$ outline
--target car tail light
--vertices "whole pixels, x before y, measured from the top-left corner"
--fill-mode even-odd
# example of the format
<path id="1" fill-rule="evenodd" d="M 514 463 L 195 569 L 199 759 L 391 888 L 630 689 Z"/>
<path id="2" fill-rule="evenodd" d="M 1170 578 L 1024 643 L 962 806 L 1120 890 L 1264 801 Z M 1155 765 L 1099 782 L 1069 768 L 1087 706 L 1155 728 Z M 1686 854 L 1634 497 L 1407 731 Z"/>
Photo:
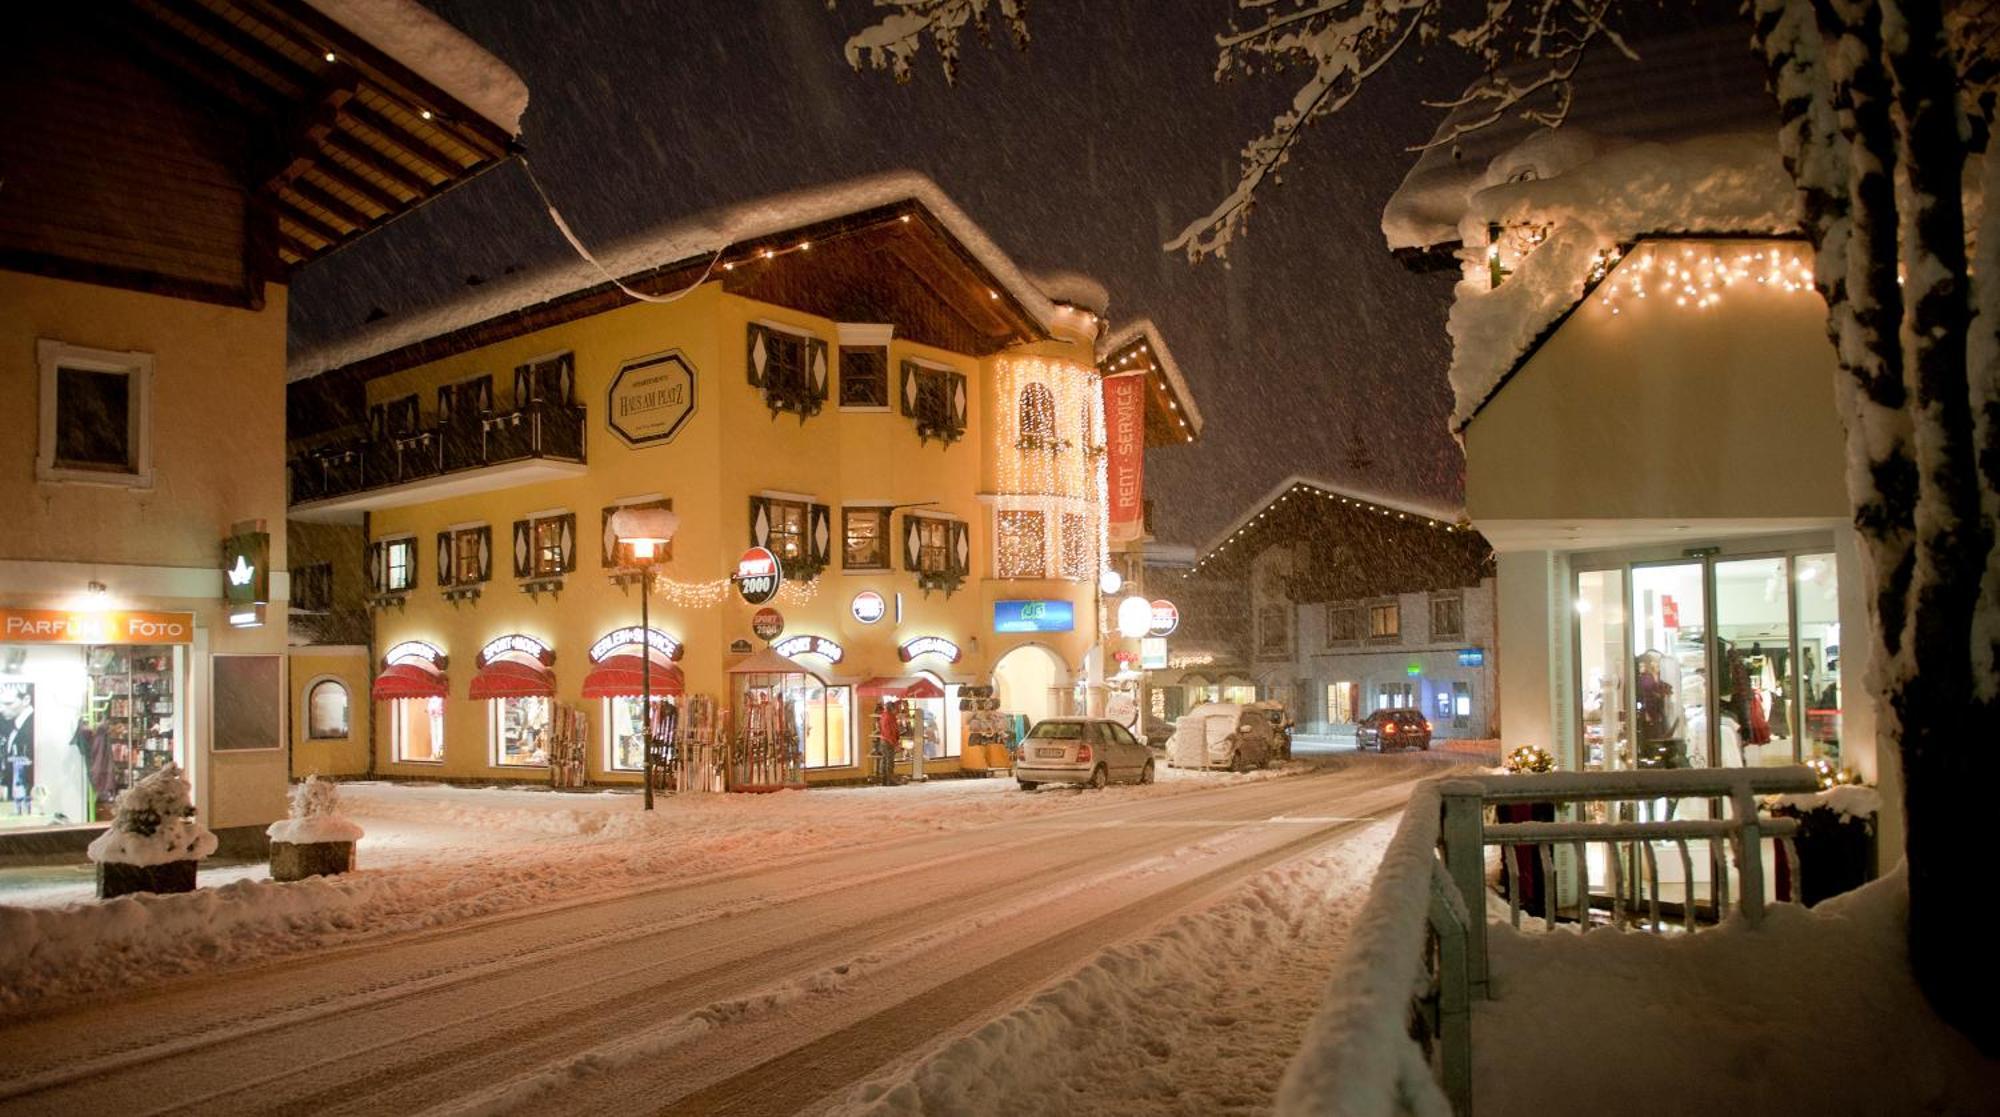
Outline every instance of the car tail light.
<path id="1" fill-rule="evenodd" d="M 1390 722 L 1384 724 L 1381 728 L 1382 733 L 1392 735 L 1399 731 L 1396 723 Z"/>
<path id="2" fill-rule="evenodd" d="M 1079 763 L 1090 763 L 1093 759 L 1093 754 L 1092 747 L 1088 744 L 1081 744 L 1078 748 L 1075 760 Z"/>

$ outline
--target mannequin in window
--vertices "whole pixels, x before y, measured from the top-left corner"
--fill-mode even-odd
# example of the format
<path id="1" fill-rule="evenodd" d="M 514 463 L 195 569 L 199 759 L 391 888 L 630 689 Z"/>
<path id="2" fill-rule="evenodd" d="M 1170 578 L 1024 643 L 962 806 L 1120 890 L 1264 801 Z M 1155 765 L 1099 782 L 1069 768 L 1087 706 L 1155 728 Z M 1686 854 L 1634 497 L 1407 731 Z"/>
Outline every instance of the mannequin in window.
<path id="1" fill-rule="evenodd" d="M 1688 766 L 1683 718 L 1677 694 L 1678 663 L 1656 650 L 1649 650 L 1638 657 L 1635 688 L 1637 703 L 1637 766 L 1643 768 L 1680 768 Z"/>

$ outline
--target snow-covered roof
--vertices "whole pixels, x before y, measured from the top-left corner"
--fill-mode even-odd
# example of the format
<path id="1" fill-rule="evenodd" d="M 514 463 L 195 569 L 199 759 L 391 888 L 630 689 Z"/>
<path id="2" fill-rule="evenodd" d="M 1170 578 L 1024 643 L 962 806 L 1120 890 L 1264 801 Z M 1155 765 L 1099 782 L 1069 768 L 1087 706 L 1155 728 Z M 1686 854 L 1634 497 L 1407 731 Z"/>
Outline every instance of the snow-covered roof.
<path id="1" fill-rule="evenodd" d="M 1635 44 L 1641 60 L 1634 62 L 1610 50 L 1592 56 L 1579 70 L 1566 123 L 1554 132 L 1512 114 L 1446 142 L 1441 142 L 1480 115 L 1473 106 L 1461 107 L 1447 116 L 1384 209 L 1381 228 L 1391 250 L 1425 248 L 1456 242 L 1472 196 L 1486 187 L 1525 176 L 1547 177 L 1575 163 L 1583 153 L 1571 144 L 1576 132 L 1611 138 L 1615 143 L 1670 143 L 1700 134 L 1761 129 L 1775 136 L 1776 104 L 1764 88 L 1762 70 L 1747 48 L 1743 28 L 1733 23 L 1696 32 L 1648 39 Z"/>
<path id="2" fill-rule="evenodd" d="M 958 207 L 929 177 L 913 171 L 894 171 L 748 201 L 661 225 L 593 252 L 605 271 L 576 256 L 546 267 L 464 289 L 438 304 L 360 327 L 357 331 L 290 356 L 289 379 L 300 380 L 585 290 L 607 285 L 604 271 L 623 279 L 677 264 L 713 259 L 737 242 L 773 236 L 896 203 L 912 201 L 922 206 L 1044 330 L 1049 330 L 1058 312 L 1054 303 L 970 216 Z"/>
<path id="3" fill-rule="evenodd" d="M 1102 318 L 1108 314 L 1111 298 L 1107 287 L 1095 277 L 1074 270 L 1047 270 L 1030 273 L 1029 278 L 1050 300 L 1088 311 Z"/>
<path id="4" fill-rule="evenodd" d="M 1250 528 L 1261 515 L 1296 490 L 1311 489 L 1351 502 L 1407 517 L 1416 517 L 1437 526 L 1455 526 L 1462 518 L 1462 510 L 1399 497 L 1389 496 L 1351 484 L 1331 482 L 1295 473 L 1276 485 L 1200 548 L 1199 565 L 1221 548 Z"/>
<path id="5" fill-rule="evenodd" d="M 1548 226 L 1547 238 L 1522 258 L 1502 283 L 1493 286 L 1483 257 L 1469 252 L 1446 326 L 1454 345 L 1450 379 L 1455 395 L 1453 428 L 1462 428 L 1551 327 L 1584 296 L 1600 253 L 1656 233 L 1793 234 L 1799 224 L 1797 190 L 1779 159 L 1774 131 L 1755 131 L 1693 137 L 1669 143 L 1619 143 L 1580 132 L 1532 137 L 1505 158 L 1546 167 L 1547 174 L 1484 186 L 1468 197 L 1460 231 L 1468 245 L 1484 245 L 1487 226 Z"/>
<path id="6" fill-rule="evenodd" d="M 1148 318 L 1138 318 L 1101 339 L 1097 347 L 1097 357 L 1100 364 L 1123 349 L 1142 339 L 1146 341 L 1174 395 L 1181 405 L 1194 435 L 1200 436 L 1204 421 L 1199 406 L 1159 328 Z"/>
<path id="7" fill-rule="evenodd" d="M 305 0 L 312 7 L 359 36 L 454 99 L 515 137 L 530 96 L 527 87 L 513 70 L 460 31 L 413 0 Z"/>

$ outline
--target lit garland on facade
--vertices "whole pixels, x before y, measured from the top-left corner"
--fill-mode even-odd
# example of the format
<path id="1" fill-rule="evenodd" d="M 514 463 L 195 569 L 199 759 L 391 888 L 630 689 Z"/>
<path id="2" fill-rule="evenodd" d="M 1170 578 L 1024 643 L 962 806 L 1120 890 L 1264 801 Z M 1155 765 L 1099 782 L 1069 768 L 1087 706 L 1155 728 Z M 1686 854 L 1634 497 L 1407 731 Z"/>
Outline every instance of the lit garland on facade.
<path id="1" fill-rule="evenodd" d="M 1678 308 L 1705 310 L 1717 305 L 1728 288 L 1756 286 L 1791 293 L 1814 291 L 1812 267 L 1797 247 L 1768 247 L 1701 245 L 1673 245 L 1645 241 L 1624 255 L 1616 248 L 1599 251 L 1593 262 L 1588 281 L 1599 285 L 1595 297 L 1610 316 L 1619 315 L 1623 299 L 1667 299 Z"/>
<path id="2" fill-rule="evenodd" d="M 726 577 L 701 582 L 680 581 L 662 574 L 654 574 L 653 589 L 671 605 L 687 609 L 706 609 L 720 606 L 734 591 L 734 579 Z M 816 598 L 819 582 L 816 578 L 803 582 L 787 580 L 781 584 L 777 597 L 778 603 L 795 606 L 802 605 Z"/>
<path id="3" fill-rule="evenodd" d="M 1108 566 L 1108 483 L 1104 450 L 1105 426 L 1101 381 L 1095 368 L 1067 361 L 1043 357 L 1020 357 L 997 361 L 997 406 L 1000 421 L 993 425 L 997 443 L 999 512 L 1035 512 L 1042 525 L 1041 534 L 994 532 L 999 571 L 1029 571 L 1035 567 L 1037 543 L 1051 575 L 1093 579 Z M 1063 514 L 1085 517 L 1085 531 L 1095 550 L 1081 571 L 1065 571 Z"/>
<path id="4" fill-rule="evenodd" d="M 1316 498 L 1404 522 L 1419 521 L 1431 528 L 1454 534 L 1461 526 L 1418 513 L 1408 512 L 1304 484 L 1295 484 L 1266 507 L 1245 521 L 1207 555 L 1198 560 L 1188 574 L 1198 571 L 1212 560 L 1217 559 L 1246 533 L 1252 531 L 1268 516 L 1279 511 L 1292 497 Z"/>

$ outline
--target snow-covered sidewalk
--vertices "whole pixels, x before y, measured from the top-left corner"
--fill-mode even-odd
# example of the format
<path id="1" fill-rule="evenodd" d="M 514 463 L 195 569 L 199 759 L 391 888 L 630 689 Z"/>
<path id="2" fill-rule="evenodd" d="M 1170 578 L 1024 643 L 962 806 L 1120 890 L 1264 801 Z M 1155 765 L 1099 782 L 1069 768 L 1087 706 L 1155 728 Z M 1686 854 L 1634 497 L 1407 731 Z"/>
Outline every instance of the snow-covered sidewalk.
<path id="1" fill-rule="evenodd" d="M 669 796 L 648 816 L 637 795 L 375 783 L 343 784 L 345 813 L 365 828 L 355 873 L 288 884 L 271 882 L 262 863 L 203 872 L 199 891 L 180 895 L 140 895 L 98 904 L 82 878 L 0 893 L 0 1013 L 111 987 L 128 987 L 180 975 L 547 906 L 666 886 L 897 841 L 917 834 L 976 828 L 1019 819 L 1274 779 L 1310 769 L 1298 764 L 1245 774 L 1162 771 L 1158 784 L 1087 792 L 1056 788 L 1023 794 L 1010 779 L 958 779 L 892 788 L 857 788 L 751 796 Z"/>
<path id="2" fill-rule="evenodd" d="M 1736 920 L 1689 937 L 1603 929 L 1535 934 L 1489 925 L 1493 999 L 1475 1004 L 1473 1040 L 1476 1103 L 1482 1111 L 1504 1113 L 1562 1110 L 1582 1099 L 1617 1098 L 1620 1112 L 1631 1115 L 1724 1112 L 1851 1114 L 2000 1112 L 2000 1060 L 1986 1059 L 1928 1008 L 1910 973 L 1905 935 L 1908 905 L 1907 880 L 1898 872 L 1810 910 L 1791 904 L 1773 905 L 1758 930 Z"/>

